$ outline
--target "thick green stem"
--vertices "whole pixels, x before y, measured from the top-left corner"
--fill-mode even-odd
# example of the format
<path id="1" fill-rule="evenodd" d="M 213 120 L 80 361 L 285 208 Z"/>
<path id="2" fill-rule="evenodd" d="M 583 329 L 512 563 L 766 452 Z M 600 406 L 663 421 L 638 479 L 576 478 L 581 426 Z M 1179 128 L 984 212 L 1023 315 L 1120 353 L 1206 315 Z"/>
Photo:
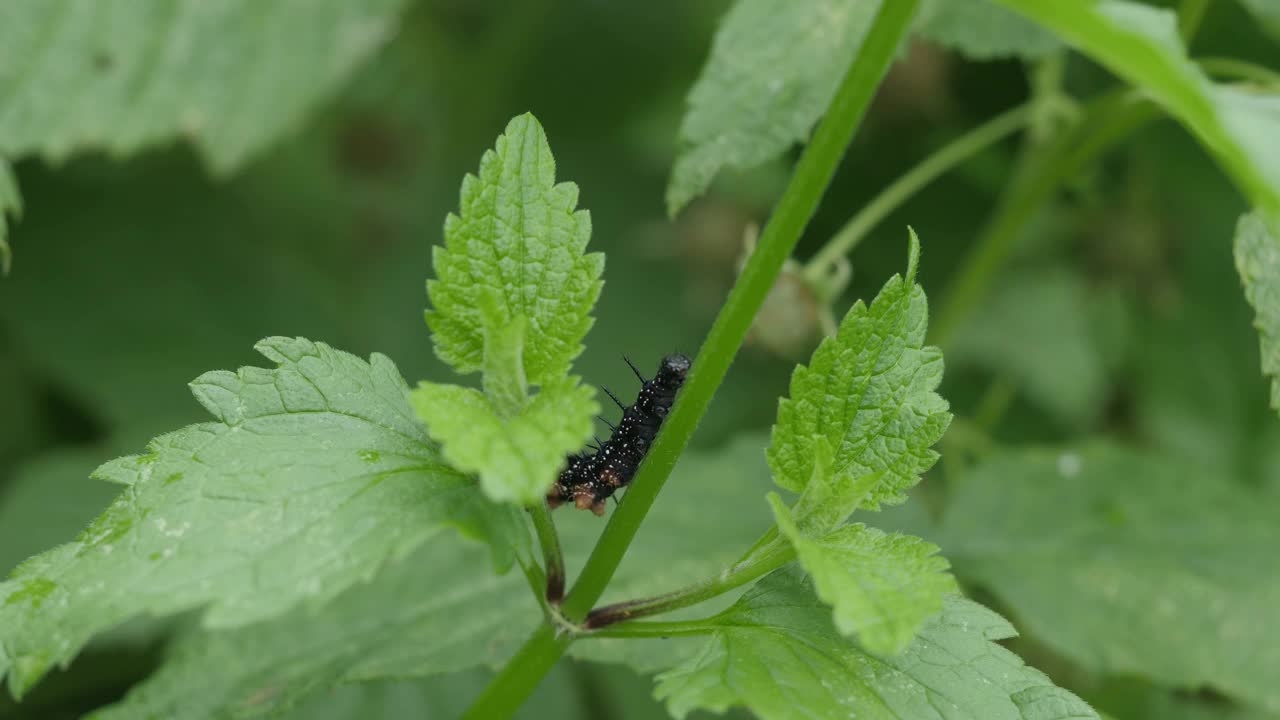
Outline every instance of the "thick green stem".
<path id="1" fill-rule="evenodd" d="M 693 371 L 661 433 L 619 507 L 611 517 L 580 576 L 561 607 L 569 622 L 581 621 L 602 594 L 729 367 L 761 305 L 812 216 L 914 16 L 920 0 L 897 0 L 882 4 L 858 52 L 805 151 L 756 248 L 731 291 L 694 364 Z M 573 636 L 559 634 L 548 623 L 535 633 L 488 686 L 466 717 L 499 720 L 510 717 L 564 651 Z"/>
<path id="2" fill-rule="evenodd" d="M 562 549 L 549 508 L 545 503 L 539 503 L 528 508 L 543 554 L 546 577 L 545 597 L 548 603 L 555 605 L 563 599 L 565 587 L 565 567 Z"/>
<path id="3" fill-rule="evenodd" d="M 714 577 L 672 592 L 650 598 L 628 601 L 595 609 L 587 617 L 583 627 L 589 630 L 594 630 L 632 619 L 664 613 L 695 605 L 744 585 L 781 567 L 795 558 L 795 551 L 788 541 L 777 540 L 768 547 L 752 555 L 752 559 L 735 565 Z"/>
<path id="4" fill-rule="evenodd" d="M 810 283 L 818 282 L 828 274 L 831 265 L 854 249 L 865 235 L 893 211 L 938 177 L 984 149 L 1027 125 L 1032 117 L 1033 106 L 1029 103 L 1004 113 L 963 135 L 929 156 L 883 190 L 842 227 L 838 232 L 805 266 L 804 275 Z"/>
<path id="5" fill-rule="evenodd" d="M 1138 98 L 1126 90 L 1112 92 L 1090 103 L 1077 124 L 1044 145 L 1030 148 L 1020 170 L 1007 187 L 994 216 L 988 222 L 943 296 L 937 317 L 930 324 L 930 342 L 943 346 L 980 302 L 1010 253 L 1019 235 L 1066 179 L 1078 173 L 1099 155 L 1142 125 L 1158 116 L 1158 110 L 1153 103 Z"/>
<path id="6" fill-rule="evenodd" d="M 571 635 L 558 632 L 552 624 L 542 624 L 493 679 L 463 717 L 464 720 L 493 720 L 512 717 L 545 675 L 559 659 L 572 640 Z"/>

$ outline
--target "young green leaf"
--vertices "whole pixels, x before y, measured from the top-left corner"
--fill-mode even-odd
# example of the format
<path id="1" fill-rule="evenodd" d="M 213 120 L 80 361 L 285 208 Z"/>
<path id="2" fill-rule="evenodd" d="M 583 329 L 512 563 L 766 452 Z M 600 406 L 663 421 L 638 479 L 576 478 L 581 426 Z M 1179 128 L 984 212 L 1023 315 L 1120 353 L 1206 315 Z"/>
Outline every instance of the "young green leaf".
<path id="1" fill-rule="evenodd" d="M 481 296 L 492 293 L 494 322 L 504 325 L 522 317 L 526 323 L 522 359 L 527 382 L 540 385 L 563 377 L 582 348 L 581 341 L 594 320 L 589 315 L 601 289 L 602 254 L 583 254 L 591 233 L 590 215 L 584 210 L 575 210 L 579 191 L 573 183 L 555 183 L 555 162 L 543 128 L 530 113 L 512 119 L 494 147 L 483 155 L 478 175 L 468 175 L 462 183 L 460 213 L 445 220 L 445 244 L 434 248 L 433 263 L 437 278 L 426 282 L 432 308 L 425 312 L 438 355 L 462 374 L 481 370 L 484 364 L 486 315 L 481 309 Z"/>
<path id="2" fill-rule="evenodd" d="M 1209 687 L 1273 712 L 1280 710 L 1280 627 L 1274 620 L 1280 601 L 1280 562 L 1273 542 L 1277 502 L 1183 459 L 1137 452 L 1108 444 L 1076 450 L 1007 452 L 988 459 L 955 486 L 938 537 L 960 575 L 991 590 L 1020 617 L 1038 640 L 1091 672 L 1140 675 L 1171 687 Z"/>
<path id="3" fill-rule="evenodd" d="M 925 621 L 942 611 L 944 596 L 958 591 L 954 578 L 946 571 L 949 565 L 932 544 L 908 535 L 888 534 L 861 524 L 846 525 L 819 535 L 806 534 L 798 527 L 789 510 L 777 494 L 771 492 L 769 499 L 777 523 L 783 534 L 795 546 L 800 564 L 811 575 L 819 598 L 833 607 L 836 627 L 844 635 L 857 635 L 862 646 L 876 655 L 897 654 L 906 648 Z"/>
<path id="4" fill-rule="evenodd" d="M 813 447 L 814 451 L 813 474 L 790 512 L 798 529 L 807 534 L 822 534 L 834 529 L 846 520 L 863 502 L 874 488 L 878 486 L 883 478 L 881 472 L 857 476 L 847 472 L 838 474 L 831 471 L 834 460 L 830 444 L 825 437 L 817 437 Z"/>
<path id="5" fill-rule="evenodd" d="M 0 589 L 0 674 L 9 674 L 11 690 L 20 695 L 56 664 L 67 663 L 94 634 L 141 613 L 164 615 L 205 606 L 204 624 L 214 627 L 236 627 L 279 615 L 304 602 L 319 604 L 374 576 L 386 562 L 403 556 L 454 524 L 470 535 L 492 539 L 495 560 L 501 568 L 511 564 L 513 545 L 529 543 L 517 511 L 488 502 L 470 479 L 444 464 L 408 405 L 406 385 L 389 359 L 375 354 L 369 362 L 304 339 L 270 338 L 256 346 L 277 368 L 208 373 L 192 383 L 193 394 L 218 420 L 156 438 L 145 455 L 123 458 L 100 467 L 96 476 L 125 486 L 119 498 L 79 538 L 25 562 Z"/>
<path id="6" fill-rule="evenodd" d="M 678 719 L 701 707 L 719 713 L 734 705 L 744 705 L 763 720 L 848 717 L 902 720 L 965 718 L 988 720 L 1057 720 L 1098 718 L 1085 702 L 1054 685 L 1042 673 L 1024 665 L 1020 658 L 994 642 L 1014 635 L 1013 627 L 993 612 L 960 596 L 947 597 L 942 615 L 929 622 L 901 656 L 878 657 L 839 635 L 831 623 L 829 608 L 815 596 L 810 582 L 795 568 L 784 568 L 764 578 L 733 606 L 705 623 L 713 635 L 699 656 L 657 677 L 657 695 Z"/>
<path id="7" fill-rule="evenodd" d="M 0 155 L 0 276 L 7 275 L 11 266 L 12 254 L 11 247 L 8 241 L 8 221 L 10 214 L 15 220 L 20 218 L 22 210 L 22 200 L 11 168 L 4 158 Z"/>
<path id="8" fill-rule="evenodd" d="M 508 321 L 501 309 L 501 299 L 496 290 L 485 287 L 479 297 L 481 317 L 484 324 L 483 383 L 485 395 L 500 415 L 504 417 L 517 414 L 524 405 L 528 397 L 528 385 L 522 358 L 527 329 L 525 316 L 517 316 Z"/>
<path id="9" fill-rule="evenodd" d="M 174 720 L 265 715 L 281 710 L 339 684 L 423 676 L 503 663 L 543 617 L 520 573 L 493 574 L 483 545 L 443 533 L 401 561 L 393 562 L 367 584 L 356 585 L 313 612 L 290 613 L 246 627 L 221 630 L 194 628 L 175 642 L 159 670 L 96 720 L 111 720 L 153 716 Z M 768 519 L 758 498 L 771 482 L 760 452 L 767 438 L 747 436 L 711 453 L 686 453 L 675 473 L 687 482 L 676 482 L 664 493 L 606 596 L 606 602 L 651 595 L 705 578 L 735 559 Z M 656 671 L 697 651 L 697 640 L 642 641 L 593 640 L 572 645 L 574 655 Z M 556 518 L 571 573 L 582 566 L 599 532 L 599 520 L 586 512 Z M 704 508 L 719 508 L 722 521 L 707 524 Z"/>
<path id="10" fill-rule="evenodd" d="M 922 36 L 958 51 L 975 60 L 987 60 L 1014 56 L 1029 60 L 1041 58 L 1059 49 L 1062 44 L 1053 34 L 989 0 L 927 0 L 921 6 L 914 28 Z"/>
<path id="11" fill-rule="evenodd" d="M 453 385 L 423 382 L 412 393 L 412 404 L 419 417 L 425 422 L 432 437 L 440 442 L 445 458 L 457 469 L 478 474 L 483 491 L 494 500 L 526 504 L 542 502 L 568 452 L 578 450 L 591 435 L 593 416 L 599 412 L 593 389 L 579 384 L 579 378 L 572 376 L 543 384 L 540 391 L 513 415 L 507 416 L 480 391 Z"/>
<path id="12" fill-rule="evenodd" d="M 1189 129 L 1207 147 L 1256 207 L 1271 221 L 1280 220 L 1280 156 L 1273 138 L 1280 136 L 1280 96 L 1257 94 L 1250 90 L 1213 83 L 1187 56 L 1177 31 L 1176 16 L 1170 11 L 1127 0 L 1085 0 L 1067 3 L 1047 3 L 1040 0 L 998 0 L 1005 5 L 1042 24 L 1086 54 L 1141 89 Z"/>
<path id="13" fill-rule="evenodd" d="M 1244 286 L 1246 297 L 1256 313 L 1255 325 L 1260 336 L 1262 369 L 1265 374 L 1272 377 L 1271 406 L 1280 411 L 1280 235 L 1269 228 L 1266 220 L 1258 213 L 1242 216 L 1237 225 L 1234 250 L 1236 266 Z"/>
<path id="14" fill-rule="evenodd" d="M 679 132 L 680 149 L 666 192 L 667 211 L 673 215 L 704 191 L 722 168 L 748 169 L 776 158 L 797 143 L 803 141 L 830 102 L 845 68 L 856 52 L 880 5 L 879 1 L 815 0 L 778 5 L 774 0 L 739 0 L 729 11 L 715 37 L 710 58 L 688 97 L 688 109 Z"/>
<path id="15" fill-rule="evenodd" d="M 217 3 L 175 4 L 159 0 L 59 1 L 7 4 L 0 13 L 0 46 L 12 60 L 0 66 L 0 154 L 15 158 L 34 152 L 55 160 L 81 149 L 102 148 L 117 156 L 182 137 L 190 138 L 214 172 L 230 173 L 286 130 L 343 83 L 353 69 L 391 38 L 403 0 L 378 0 L 355 3 L 336 0 L 300 4 L 229 0 Z"/>
<path id="16" fill-rule="evenodd" d="M 890 278 L 869 308 L 860 301 L 848 311 L 835 336 L 825 339 L 814 352 L 809 367 L 799 366 L 792 375 L 790 397 L 781 399 L 768 457 L 778 485 L 799 493 L 814 474 L 814 447 L 820 437 L 835 451 L 830 472 L 858 477 L 882 472 L 881 482 L 868 496 L 862 506 L 875 510 L 882 503 L 896 504 L 905 500 L 904 491 L 919 481 L 919 475 L 932 466 L 938 455 L 930 448 L 941 436 L 951 420 L 946 401 L 935 392 L 944 371 L 940 350 L 923 345 L 927 323 L 927 302 L 923 289 L 914 282 L 919 258 L 919 242 L 912 231 L 907 275 Z"/>

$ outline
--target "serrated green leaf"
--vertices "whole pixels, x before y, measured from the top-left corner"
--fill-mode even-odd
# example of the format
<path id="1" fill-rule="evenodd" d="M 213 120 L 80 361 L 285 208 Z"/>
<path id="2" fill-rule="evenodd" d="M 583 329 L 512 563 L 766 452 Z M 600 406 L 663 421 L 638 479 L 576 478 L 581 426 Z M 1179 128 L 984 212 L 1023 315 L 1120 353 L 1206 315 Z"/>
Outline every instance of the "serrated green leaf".
<path id="1" fill-rule="evenodd" d="M 192 140 L 210 168 L 219 173 L 230 173 L 299 120 L 342 84 L 350 72 L 392 36 L 403 0 L 258 3 L 253 0 L 177 4 L 163 0 L 53 0 L 46 2 L 4 4 L 0 16 L 0 154 L 15 158 L 33 152 L 56 161 L 82 149 L 99 148 L 118 156 L 182 137 Z"/>
<path id="2" fill-rule="evenodd" d="M 522 359 L 527 327 L 526 317 L 519 315 L 508 320 L 502 310 L 500 297 L 494 289 L 485 287 L 479 297 L 482 320 L 484 325 L 483 384 L 486 397 L 503 418 L 517 414 L 526 401 L 528 394 L 528 386 Z"/>
<path id="3" fill-rule="evenodd" d="M 818 437 L 814 444 L 814 463 L 813 474 L 791 511 L 796 526 L 806 534 L 821 534 L 833 529 L 842 523 L 859 507 L 873 489 L 880 484 L 883 477 L 881 473 L 871 473 L 858 477 L 848 472 L 837 474 L 830 471 L 834 461 L 832 448 L 825 437 Z"/>
<path id="4" fill-rule="evenodd" d="M 196 720 L 208 717 L 255 717 L 286 708 L 337 683 L 423 676 L 503 663 L 541 620 L 541 612 L 520 574 L 493 575 L 482 546 L 445 533 L 403 560 L 389 565 L 366 585 L 354 586 L 314 613 L 293 613 L 240 629 L 193 632 L 177 641 L 162 668 L 97 720 L 156 716 L 172 720 Z M 712 453 L 689 452 L 683 457 L 602 602 L 654 595 L 702 579 L 733 561 L 769 521 L 758 498 L 771 483 L 761 453 L 765 437 L 750 435 Z M 653 670 L 696 651 L 698 640 L 635 641 L 593 639 L 572 645 L 571 654 Z M 560 511 L 556 516 L 571 577 L 582 567 L 601 529 L 601 520 L 590 513 Z M 706 508 L 717 508 L 718 522 L 706 523 Z"/>
<path id="5" fill-rule="evenodd" d="M 546 384 L 516 415 L 505 418 L 481 391 L 457 386 L 422 382 L 412 394 L 412 404 L 419 417 L 425 422 L 432 437 L 439 441 L 445 458 L 456 468 L 479 475 L 481 486 L 488 496 L 499 501 L 526 504 L 543 501 L 568 453 L 579 449 L 591 436 L 593 428 L 592 417 L 600 411 L 593 388 L 579 384 L 579 378 L 571 377 Z"/>
<path id="6" fill-rule="evenodd" d="M 935 392 L 944 371 L 940 349 L 924 346 L 928 310 L 924 290 L 914 281 L 920 253 L 918 241 L 912 232 L 907 274 L 890 278 L 869 308 L 859 301 L 847 312 L 835 336 L 825 339 L 814 352 L 808 367 L 798 366 L 792 376 L 789 398 L 781 399 L 768 458 L 779 486 L 801 492 L 813 474 L 815 441 L 822 437 L 835 450 L 831 472 L 859 477 L 883 472 L 882 482 L 870 493 L 863 506 L 875 510 L 881 503 L 896 504 L 905 500 L 904 491 L 919 482 L 919 475 L 931 467 L 938 455 L 930 448 L 942 435 L 950 421 L 947 403 Z"/>
<path id="7" fill-rule="evenodd" d="M 1176 15 L 1171 11 L 1128 0 L 1083 0 L 1067 3 L 1045 2 L 1038 0 L 997 0 L 1003 4 L 1040 23 L 1107 68 L 1137 86 L 1188 128 L 1215 157 L 1255 206 L 1271 221 L 1280 220 L 1280 150 L 1273 139 L 1280 135 L 1280 96 L 1257 94 L 1247 88 L 1213 83 L 1188 57 L 1177 32 Z"/>
<path id="8" fill-rule="evenodd" d="M 1101 444 L 1077 450 L 1002 453 L 989 459 L 956 483 L 937 537 L 962 577 L 987 587 L 1012 609 L 1036 639 L 1087 669 L 1105 673 L 1139 675 L 1172 687 L 1210 687 L 1272 711 L 1280 707 L 1280 691 L 1273 680 L 1280 675 L 1280 626 L 1274 622 L 1280 602 L 1280 560 L 1275 551 L 1276 497 L 1254 493 L 1186 460 Z"/>
<path id="9" fill-rule="evenodd" d="M 929 622 L 902 655 L 885 658 L 874 656 L 838 634 L 831 622 L 829 608 L 815 597 L 810 581 L 793 568 L 785 568 L 761 580 L 730 609 L 706 622 L 714 634 L 699 656 L 657 677 L 657 695 L 678 719 L 699 707 L 717 712 L 743 704 L 763 720 L 848 717 L 903 720 L 957 719 L 988 720 L 1057 720 L 1098 718 L 1088 705 L 1070 693 L 1054 686 L 1046 677 L 994 642 L 1015 635 L 1012 627 L 997 614 L 969 600 L 949 595 L 941 616 Z"/>
<path id="10" fill-rule="evenodd" d="M 0 156 L 0 276 L 7 275 L 11 267 L 12 255 L 11 247 L 8 241 L 8 225 L 9 215 L 15 220 L 21 218 L 22 206 L 22 200 L 11 168 L 3 156 Z"/>
<path id="11" fill-rule="evenodd" d="M 908 535 L 890 534 L 860 524 L 846 525 L 816 536 L 802 532 L 779 496 L 771 492 L 769 499 L 779 528 L 796 549 L 800 564 L 812 577 L 819 598 L 833 607 L 836 627 L 845 636 L 857 635 L 862 646 L 870 652 L 879 655 L 900 653 L 911 642 L 925 621 L 941 612 L 945 595 L 958 591 L 954 578 L 946 571 L 950 564 L 938 554 L 938 546 Z"/>
<path id="12" fill-rule="evenodd" d="M 1255 325 L 1260 336 L 1262 371 L 1272 378 L 1271 406 L 1280 411 L 1280 235 L 1268 228 L 1266 219 L 1255 213 L 1241 217 L 1236 229 L 1234 248 L 1236 266 L 1243 283 L 1246 297 L 1256 313 Z"/>
<path id="13" fill-rule="evenodd" d="M 434 248 L 433 263 L 437 277 L 426 283 L 432 307 L 426 314 L 438 355 L 462 374 L 482 369 L 485 323 L 478 306 L 481 293 L 496 290 L 505 322 L 522 315 L 528 323 L 523 356 L 524 369 L 529 383 L 542 384 L 563 377 L 582 348 L 581 341 L 594 321 L 589 314 L 601 290 L 602 254 L 583 254 L 591 233 L 590 215 L 584 210 L 575 210 L 579 191 L 574 183 L 555 183 L 555 161 L 542 126 L 530 113 L 513 118 L 493 148 L 483 155 L 478 175 L 467 175 L 462 184 L 459 215 L 449 214 L 444 229 L 445 245 Z"/>
<path id="14" fill-rule="evenodd" d="M 729 11 L 716 34 L 710 57 L 688 98 L 688 108 L 679 132 L 680 149 L 666 191 L 667 210 L 672 216 L 705 190 L 723 168 L 747 169 L 770 161 L 804 139 L 830 102 L 842 74 L 856 52 L 880 5 L 879 0 L 803 0 L 783 5 L 771 0 L 739 0 Z"/>
<path id="15" fill-rule="evenodd" d="M 1031 60 L 1040 58 L 1060 49 L 1062 44 L 1053 34 L 989 0 L 926 0 L 921 4 L 913 29 L 924 37 L 960 52 L 969 58 L 980 60 L 1014 57 Z"/>
<path id="16" fill-rule="evenodd" d="M 368 362 L 304 339 L 270 338 L 256 348 L 278 367 L 207 373 L 192 383 L 193 394 L 218 420 L 156 438 L 145 455 L 122 458 L 100 467 L 95 476 L 125 486 L 121 496 L 76 540 L 27 561 L 0 588 L 0 674 L 9 673 L 11 689 L 19 695 L 56 664 L 67 663 L 92 636 L 142 612 L 162 616 L 204 606 L 203 622 L 210 627 L 234 627 L 276 616 L 304 603 L 317 605 L 374 576 L 385 563 L 408 554 L 452 524 L 473 535 L 494 539 L 494 558 L 501 567 L 511 563 L 511 543 L 529 542 L 516 511 L 487 502 L 471 480 L 444 464 L 407 402 L 408 388 L 389 359 L 375 354 Z"/>

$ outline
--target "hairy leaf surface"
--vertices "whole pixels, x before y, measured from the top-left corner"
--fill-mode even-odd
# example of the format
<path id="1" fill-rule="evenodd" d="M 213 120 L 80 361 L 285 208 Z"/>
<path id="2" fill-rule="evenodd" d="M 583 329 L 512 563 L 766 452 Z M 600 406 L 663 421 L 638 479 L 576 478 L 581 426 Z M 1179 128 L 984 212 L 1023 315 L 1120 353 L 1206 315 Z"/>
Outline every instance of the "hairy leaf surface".
<path id="1" fill-rule="evenodd" d="M 929 39 L 956 50 L 973 59 L 984 60 L 1015 56 L 1025 59 L 1036 59 L 1058 50 L 1062 43 L 1051 33 L 990 0 L 925 0 L 919 9 L 914 30 Z"/>
<path id="2" fill-rule="evenodd" d="M 594 320 L 589 314 L 600 292 L 603 254 L 584 254 L 591 232 L 590 215 L 584 210 L 575 210 L 578 197 L 576 184 L 555 182 L 555 162 L 545 133 L 533 115 L 525 114 L 511 120 L 493 148 L 482 156 L 478 175 L 468 175 L 462 183 L 460 212 L 445 219 L 445 245 L 434 248 L 433 261 L 436 277 L 426 283 L 432 307 L 426 314 L 438 355 L 462 374 L 483 369 L 486 323 L 499 326 L 524 318 L 523 368 L 529 383 L 538 384 L 561 378 L 582 349 L 581 341 Z M 490 313 L 481 310 L 487 303 L 495 306 Z"/>
<path id="3" fill-rule="evenodd" d="M 470 479 L 444 464 L 408 405 L 406 385 L 389 359 L 375 354 L 369 362 L 304 339 L 270 338 L 257 347 L 277 368 L 206 373 L 191 384 L 195 396 L 217 420 L 156 438 L 145 455 L 122 458 L 100 467 L 96 476 L 125 486 L 119 498 L 76 540 L 27 561 L 0 588 L 0 673 L 8 673 L 12 690 L 20 694 L 56 664 L 67 663 L 92 636 L 140 613 L 162 615 L 205 606 L 204 624 L 229 628 L 269 618 L 306 603 L 319 604 L 374 576 L 383 565 L 412 551 L 453 523 L 471 535 L 495 539 L 495 559 L 501 567 L 511 563 L 511 542 L 529 542 L 514 512 L 488 502 Z"/>
<path id="4" fill-rule="evenodd" d="M 698 707 L 718 712 L 742 704 L 764 720 L 848 717 L 903 720 L 1057 720 L 1098 718 L 1088 705 L 1070 693 L 1053 685 L 1047 677 L 995 642 L 1015 635 L 1012 627 L 992 611 L 959 596 L 948 597 L 942 615 L 929 623 L 901 656 L 879 658 L 841 636 L 831 623 L 829 608 L 815 596 L 810 581 L 794 568 L 785 568 L 764 578 L 731 608 L 705 623 L 713 633 L 700 655 L 659 676 L 656 693 L 679 719 Z"/>
<path id="5" fill-rule="evenodd" d="M 941 351 L 924 345 L 928 314 L 925 293 L 915 281 L 920 245 L 912 233 L 907 275 L 891 277 L 869 307 L 858 301 L 843 318 L 836 335 L 822 341 L 807 366 L 798 366 L 792 376 L 789 398 L 781 399 L 768 457 L 777 483 L 787 489 L 801 492 L 814 472 L 815 443 L 821 438 L 834 451 L 831 472 L 859 477 L 881 472 L 881 483 L 871 491 L 863 506 L 874 510 L 882 503 L 896 504 L 905 501 L 904 491 L 919 482 L 919 475 L 933 465 L 938 454 L 930 448 L 945 431 L 951 417 L 946 402 L 935 391 L 944 373 Z"/>
<path id="6" fill-rule="evenodd" d="M 1187 461 L 1103 444 L 1077 450 L 1008 452 L 989 459 L 957 484 L 938 536 L 960 575 L 993 591 L 1042 642 L 1091 671 L 1140 675 L 1172 687 L 1209 687 L 1275 712 L 1280 706 L 1280 691 L 1273 680 L 1280 675 L 1280 627 L 1275 620 L 1280 601 L 1280 558 L 1273 548 L 1277 498 L 1254 493 Z"/>

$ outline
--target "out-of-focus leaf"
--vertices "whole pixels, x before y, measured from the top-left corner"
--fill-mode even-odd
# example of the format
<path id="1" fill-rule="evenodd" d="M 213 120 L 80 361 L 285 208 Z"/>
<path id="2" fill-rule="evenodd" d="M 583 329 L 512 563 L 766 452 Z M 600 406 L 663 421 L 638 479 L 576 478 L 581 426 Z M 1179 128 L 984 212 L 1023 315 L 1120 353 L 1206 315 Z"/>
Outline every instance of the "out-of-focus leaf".
<path id="1" fill-rule="evenodd" d="M 148 145 L 189 137 L 215 173 L 232 172 L 336 90 L 356 67 L 393 34 L 403 0 L 360 2 L 287 0 L 265 3 L 252 0 L 176 3 L 165 0 L 51 0 L 47 2 L 5 3 L 0 9 L 0 154 L 13 158 L 34 152 L 57 161 L 80 149 L 101 148 L 114 155 L 130 154 Z"/>
<path id="2" fill-rule="evenodd" d="M 835 336 L 825 339 L 815 351 L 808 366 L 798 366 L 792 376 L 789 398 L 781 399 L 768 457 L 778 485 L 793 491 L 801 491 L 813 475 L 816 442 L 821 437 L 834 452 L 831 473 L 860 477 L 877 472 L 883 477 L 861 506 L 872 509 L 905 501 L 904 491 L 919 482 L 919 475 L 932 466 L 938 454 L 930 448 L 940 438 L 951 419 L 946 401 L 935 392 L 943 373 L 942 354 L 937 348 L 924 346 L 928 312 L 924 291 L 915 281 L 919 258 L 919 242 L 912 232 L 907 275 L 891 277 L 869 307 L 858 300 L 845 316 Z"/>
<path id="3" fill-rule="evenodd" d="M 966 718 L 989 720 L 1057 720 L 1098 718 L 1086 703 L 1052 684 L 1047 677 L 995 642 L 1015 635 L 1013 627 L 995 613 L 972 601 L 951 595 L 941 616 L 927 624 L 918 637 L 900 656 L 886 658 L 874 656 L 840 635 L 831 624 L 829 608 L 815 597 L 809 581 L 795 568 L 786 568 L 764 578 L 727 611 L 705 622 L 712 635 L 700 655 L 659 676 L 656 695 L 667 702 L 674 717 L 683 718 L 696 707 L 718 712 L 735 705 L 746 706 L 763 720 L 850 717 L 899 720 Z"/>
<path id="4" fill-rule="evenodd" d="M 1237 226 L 1235 238 L 1235 254 L 1236 266 L 1243 283 L 1246 297 L 1256 312 L 1255 324 L 1261 340 L 1261 363 L 1263 372 L 1272 378 L 1271 406 L 1280 411 L 1280 237 L 1271 231 L 1262 217 L 1252 213 L 1241 218 Z"/>
<path id="5" fill-rule="evenodd" d="M 1215 477 L 1215 470 L 1182 460 L 1099 444 L 1079 450 L 1009 452 L 990 459 L 957 482 L 937 537 L 962 577 L 987 587 L 1009 606 L 1035 638 L 1091 671 L 1141 675 L 1165 685 L 1194 688 L 1207 686 L 1272 711 L 1280 707 L 1280 692 L 1273 681 L 1280 672 L 1280 626 L 1273 622 L 1280 599 L 1280 557 L 1274 550 L 1275 518 L 1280 509 L 1276 500 Z"/>
<path id="6" fill-rule="evenodd" d="M 27 561 L 0 588 L 0 671 L 9 675 L 13 694 L 21 694 L 57 664 L 68 662 L 92 636 L 142 612 L 161 616 L 207 605 L 203 622 L 212 627 L 234 627 L 269 618 L 306 603 L 319 604 L 374 576 L 385 563 L 402 557 L 455 523 L 467 534 L 494 540 L 494 557 L 500 566 L 511 563 L 511 543 L 528 542 L 524 526 L 511 510 L 487 502 L 471 480 L 443 464 L 408 404 L 408 389 L 392 363 L 378 354 L 367 361 L 303 339 L 272 338 L 258 344 L 259 351 L 278 366 L 206 373 L 191 384 L 195 396 L 217 420 L 156 438 L 145 455 L 122 458 L 100 467 L 96 476 L 125 486 L 119 498 L 75 540 Z"/>
<path id="7" fill-rule="evenodd" d="M 579 193 L 576 184 L 555 182 L 555 161 L 544 130 L 530 113 L 512 119 L 494 147 L 482 157 L 478 175 L 467 175 L 462 184 L 460 212 L 445 219 L 445 245 L 434 248 L 433 261 L 436 277 L 426 283 L 432 306 L 426 314 L 438 355 L 462 374 L 482 369 L 486 324 L 482 296 L 496 306 L 497 322 L 504 324 L 522 318 L 527 323 L 522 354 L 525 374 L 532 385 L 561 379 L 582 349 L 581 340 L 593 323 L 590 313 L 600 292 L 604 256 L 584 253 L 591 233 L 590 215 L 584 210 L 575 210 Z"/>
<path id="8" fill-rule="evenodd" d="M 7 275 L 10 269 L 12 257 L 12 251 L 8 239 L 9 232 L 8 223 L 10 215 L 16 220 L 20 218 L 22 210 L 22 199 L 11 168 L 2 154 L 0 155 L 0 276 Z"/>
<path id="9" fill-rule="evenodd" d="M 1153 98 L 1184 125 L 1209 149 L 1243 192 L 1273 226 L 1280 224 L 1280 145 L 1273 141 L 1280 133 L 1280 96 L 1259 94 L 1239 87 L 1213 83 L 1188 57 L 1178 34 L 1174 12 L 1127 0 L 1085 0 L 1063 3 L 1034 0 L 997 0 L 1003 4 L 1040 23 Z"/>
<path id="10" fill-rule="evenodd" d="M 1035 403 L 1066 425 L 1076 427 L 1086 424 L 1102 411 L 1108 388 L 1108 359 L 1097 330 L 1097 291 L 1086 286 L 1081 277 L 1063 269 L 1034 272 L 1013 272 L 1005 274 L 982 307 L 948 345 L 947 361 L 953 368 L 976 364 L 1017 383 Z M 1114 321 L 1119 313 L 1118 308 L 1102 307 Z"/>
<path id="11" fill-rule="evenodd" d="M 914 27 L 915 31 L 929 39 L 956 50 L 973 59 L 983 60 L 1015 56 L 1025 59 L 1036 59 L 1058 50 L 1062 44 L 1052 33 L 989 0 L 926 0 L 921 4 Z"/>
<path id="12" fill-rule="evenodd" d="M 1280 3 L 1276 0 L 1240 0 L 1241 4 L 1245 6 L 1260 22 L 1264 28 L 1276 39 L 1280 39 Z"/>
<path id="13" fill-rule="evenodd" d="M 739 0 L 729 11 L 716 35 L 710 57 L 688 98 L 689 107 L 679 131 L 680 148 L 666 192 L 667 209 L 672 216 L 705 190 L 723 168 L 747 169 L 768 162 L 805 139 L 835 93 L 841 75 L 856 52 L 880 5 L 879 0 L 801 0 L 781 4 L 772 0 Z"/>
<path id="14" fill-rule="evenodd" d="M 499 666 L 541 620 L 541 613 L 520 573 L 494 576 L 483 547 L 443 533 L 405 560 L 389 565 L 368 584 L 355 586 L 314 612 L 290 614 L 240 629 L 195 632 L 177 641 L 165 666 L 102 716 L 111 720 L 156 715 L 172 720 L 214 716 L 249 717 L 286 708 L 337 683 L 423 676 L 454 671 L 478 665 Z M 764 436 L 745 437 L 720 451 L 686 454 L 634 543 L 603 601 L 608 602 L 657 594 L 708 577 L 739 557 L 769 522 L 758 498 L 770 484 L 762 453 Z M 696 650 L 696 641 L 634 641 L 590 639 L 570 648 L 576 656 L 628 664 L 648 672 Z M 561 509 L 556 516 L 571 576 L 583 565 L 603 522 L 592 514 Z M 706 523 L 707 508 L 716 508 L 720 522 Z"/>

